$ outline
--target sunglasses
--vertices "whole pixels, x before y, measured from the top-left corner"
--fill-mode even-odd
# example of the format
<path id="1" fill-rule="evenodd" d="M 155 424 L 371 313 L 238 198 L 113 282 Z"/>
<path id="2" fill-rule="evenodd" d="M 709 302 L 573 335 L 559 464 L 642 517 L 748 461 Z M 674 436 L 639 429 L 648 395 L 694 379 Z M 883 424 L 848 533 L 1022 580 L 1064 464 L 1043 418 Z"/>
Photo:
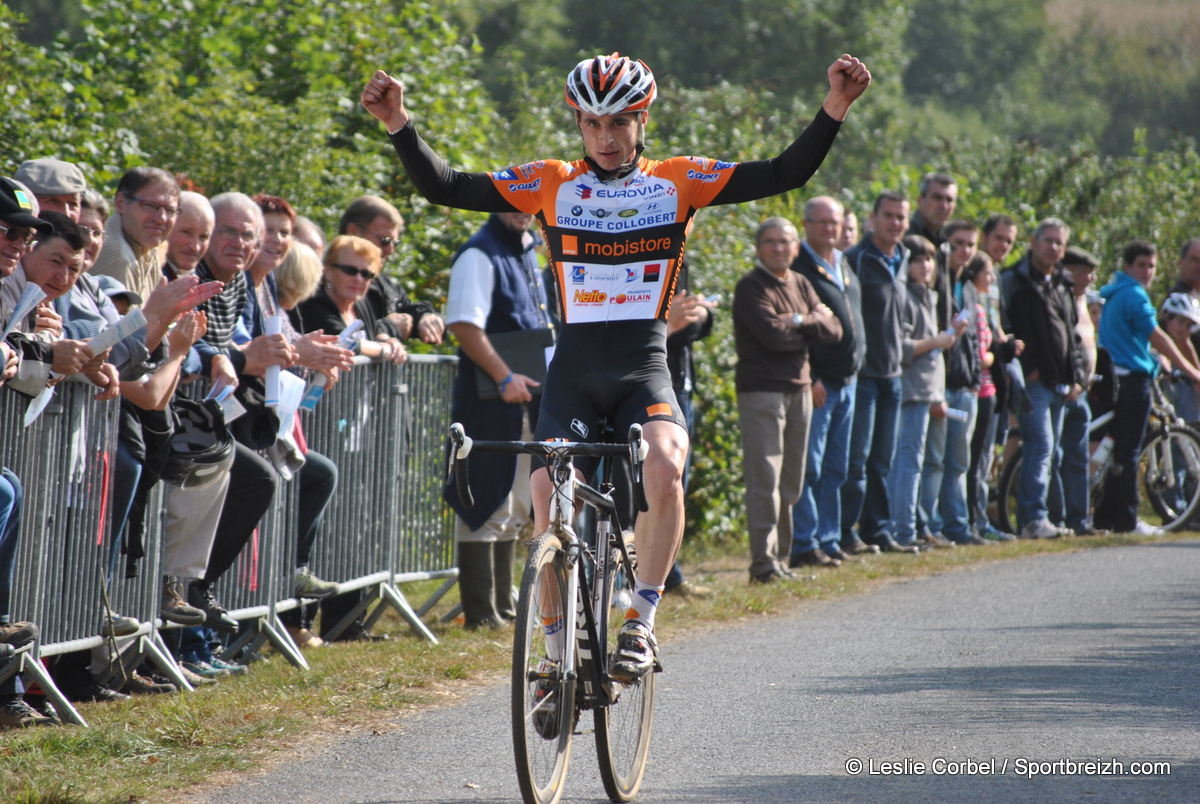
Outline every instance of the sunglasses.
<path id="1" fill-rule="evenodd" d="M 36 230 L 17 227 L 11 227 L 0 225 L 0 231 L 3 231 L 5 239 L 14 242 L 24 242 L 25 245 L 29 245 L 34 241 L 36 234 Z"/>
<path id="2" fill-rule="evenodd" d="M 335 268 L 348 276 L 359 276 L 369 282 L 376 278 L 378 274 L 365 269 L 360 269 L 355 266 L 339 263 L 331 263 L 329 267 Z"/>

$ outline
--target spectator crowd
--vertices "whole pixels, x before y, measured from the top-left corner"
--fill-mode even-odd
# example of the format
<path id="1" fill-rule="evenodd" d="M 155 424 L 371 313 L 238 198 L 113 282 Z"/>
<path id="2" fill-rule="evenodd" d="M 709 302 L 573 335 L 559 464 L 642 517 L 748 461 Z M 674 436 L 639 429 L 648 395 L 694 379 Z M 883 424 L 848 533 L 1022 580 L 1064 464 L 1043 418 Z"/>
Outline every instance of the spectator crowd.
<path id="1" fill-rule="evenodd" d="M 0 307 L 4 392 L 39 400 L 64 378 L 78 375 L 121 407 L 106 538 L 108 582 L 133 570 L 144 550 L 150 492 L 161 481 L 167 484 L 160 618 L 174 624 L 166 639 L 188 683 L 198 686 L 247 669 L 220 658 L 221 647 L 240 627 L 221 602 L 221 586 L 287 477 L 299 483 L 293 595 L 311 603 L 281 615 L 298 647 L 316 648 L 361 607 L 361 596 L 315 576 L 308 565 L 326 508 L 338 488 L 338 466 L 306 445 L 300 416 L 283 435 L 274 405 L 282 373 L 327 391 L 352 367 L 355 354 L 401 365 L 408 339 L 438 345 L 449 328 L 460 345 L 452 413 L 475 438 L 530 439 L 537 417 L 543 350 L 554 342 L 554 277 L 540 267 L 529 214 L 494 214 L 454 257 L 444 319 L 384 271 L 405 225 L 394 205 L 369 194 L 349 203 L 332 238 L 280 196 L 226 192 L 209 198 L 159 168 L 137 167 L 122 175 L 111 200 L 88 186 L 78 165 L 41 157 L 0 181 Z M 1176 408 L 1189 420 L 1199 416 L 1200 237 L 1181 245 L 1178 282 L 1158 311 L 1148 297 L 1160 254 L 1146 240 L 1129 243 L 1112 282 L 1097 293 L 1090 287 L 1100 259 L 1069 244 L 1071 227 L 1054 217 L 1037 224 L 1020 259 L 1006 266 L 1021 237 L 1014 219 L 999 213 L 980 223 L 954 218 L 958 189 L 951 175 L 931 172 L 922 181 L 915 209 L 901 192 L 882 192 L 862 224 L 834 197 L 809 199 L 800 230 L 786 218 L 768 218 L 757 228 L 755 266 L 737 283 L 732 304 L 751 582 L 793 579 L 797 567 L 836 567 L 868 552 L 907 552 L 1111 531 L 1150 531 L 1137 517 L 1137 453 L 1150 409 L 1150 383 L 1165 361 L 1178 369 L 1170 385 Z M 467 508 L 446 488 L 454 515 L 465 626 L 499 628 L 514 617 L 511 593 L 517 535 L 530 525 L 529 467 L 513 456 L 489 456 L 473 475 L 475 506 Z M 134 618 L 106 610 L 97 632 L 116 643 L 49 659 L 54 684 L 72 701 L 105 701 L 176 690 L 147 665 L 108 684 L 98 682 L 116 644 L 142 627 Z M 693 295 L 685 269 L 667 320 L 669 358 L 675 393 L 691 427 L 694 382 L 690 344 L 710 334 L 720 299 Z M 25 492 L 18 476 L 4 468 L 0 483 L 0 648 L 19 649 L 39 638 L 36 624 L 12 620 L 10 608 Z M 1002 531 L 988 518 L 989 474 L 1014 421 L 1024 442 L 1016 535 Z M 1112 449 L 1116 481 L 1095 513 L 1088 498 L 1089 422 L 1109 408 L 1116 410 Z M 53 709 L 14 675 L 0 685 L 0 728 L 57 723 Z M 665 587 L 684 596 L 712 594 L 684 579 L 677 564 Z M 336 639 L 371 639 L 359 616 Z M 212 399 L 188 390 L 197 379 Z"/>

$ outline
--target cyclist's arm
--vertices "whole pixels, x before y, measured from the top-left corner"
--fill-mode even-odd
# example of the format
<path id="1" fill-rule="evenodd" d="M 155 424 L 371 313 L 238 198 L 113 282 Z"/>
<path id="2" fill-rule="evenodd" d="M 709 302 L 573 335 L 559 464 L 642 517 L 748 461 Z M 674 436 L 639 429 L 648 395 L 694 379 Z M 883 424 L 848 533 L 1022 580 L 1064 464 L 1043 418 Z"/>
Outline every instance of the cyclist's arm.
<path id="1" fill-rule="evenodd" d="M 803 186 L 818 169 L 828 152 L 842 124 L 835 120 L 822 108 L 813 120 L 792 144 L 777 157 L 771 159 L 737 163 L 728 181 L 711 202 L 713 205 L 740 203 L 779 194 Z"/>
<path id="2" fill-rule="evenodd" d="M 462 209 L 486 212 L 510 212 L 519 211 L 502 196 L 488 173 L 469 173 L 456 170 L 432 150 L 416 132 L 411 122 L 389 136 L 416 188 L 430 203 Z"/>

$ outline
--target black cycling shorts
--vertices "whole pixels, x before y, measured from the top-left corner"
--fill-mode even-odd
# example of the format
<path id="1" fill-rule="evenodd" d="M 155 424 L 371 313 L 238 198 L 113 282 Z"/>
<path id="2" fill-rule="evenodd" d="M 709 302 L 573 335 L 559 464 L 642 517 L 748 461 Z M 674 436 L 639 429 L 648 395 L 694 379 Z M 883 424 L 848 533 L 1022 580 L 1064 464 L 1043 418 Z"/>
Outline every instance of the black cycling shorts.
<path id="1" fill-rule="evenodd" d="M 554 358 L 547 371 L 536 433 L 536 440 L 559 439 L 583 442 L 602 441 L 601 419 L 613 428 L 616 442 L 626 441 L 630 425 L 658 421 L 671 421 L 686 429 L 686 424 L 675 394 L 666 360 L 665 325 L 658 321 L 624 321 L 620 322 L 574 324 L 564 327 L 556 347 Z"/>

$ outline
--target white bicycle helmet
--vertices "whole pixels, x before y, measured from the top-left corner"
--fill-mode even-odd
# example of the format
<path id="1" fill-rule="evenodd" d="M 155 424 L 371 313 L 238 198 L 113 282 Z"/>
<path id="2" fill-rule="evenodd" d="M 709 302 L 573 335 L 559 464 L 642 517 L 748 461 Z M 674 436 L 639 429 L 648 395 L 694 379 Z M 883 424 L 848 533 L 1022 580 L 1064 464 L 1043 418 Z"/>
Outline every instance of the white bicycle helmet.
<path id="1" fill-rule="evenodd" d="M 1169 295 L 1160 307 L 1160 312 L 1165 315 L 1176 315 L 1185 317 L 1195 324 L 1200 324 L 1200 303 L 1188 293 L 1177 292 Z"/>
<path id="2" fill-rule="evenodd" d="M 569 74 L 566 81 L 565 98 L 568 105 L 577 110 L 599 115 L 646 111 L 656 97 L 656 84 L 653 74 L 644 63 L 614 53 L 609 56 L 599 56 L 581 61 Z"/>

